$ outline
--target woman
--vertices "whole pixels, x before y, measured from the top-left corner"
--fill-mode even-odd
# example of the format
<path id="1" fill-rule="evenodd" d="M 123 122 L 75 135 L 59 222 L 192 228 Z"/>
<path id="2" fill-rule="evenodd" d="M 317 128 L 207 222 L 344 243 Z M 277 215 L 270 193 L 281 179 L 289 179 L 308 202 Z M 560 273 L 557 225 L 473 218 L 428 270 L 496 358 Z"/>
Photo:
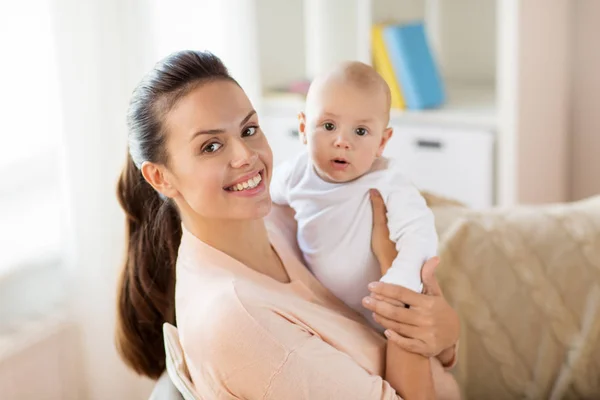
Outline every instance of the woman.
<path id="1" fill-rule="evenodd" d="M 406 398 L 435 398 L 434 387 L 439 397 L 458 398 L 455 382 L 439 366 L 453 363 L 458 320 L 439 292 L 433 277 L 433 263 L 424 267 L 424 278 L 433 296 L 410 293 L 392 285 L 378 285 L 364 305 L 377 313 L 377 320 L 393 332 L 389 343 L 316 281 L 297 257 L 288 220 L 279 213 L 271 213 L 266 225 L 264 219 L 272 208 L 268 189 L 272 171 L 272 153 L 251 104 L 219 59 L 208 53 L 185 51 L 166 58 L 151 71 L 134 91 L 129 110 L 129 156 L 118 185 L 118 196 L 128 220 L 128 251 L 119 294 L 118 348 L 128 365 L 140 373 L 156 379 L 166 367 L 161 324 L 176 321 L 190 374 L 198 392 L 205 398 L 331 399 L 398 399 L 390 383 Z M 372 247 L 383 264 L 391 261 L 395 251 L 386 236 L 385 214 L 381 200 L 374 198 L 375 224 Z M 406 357 L 406 349 L 420 355 L 418 359 Z M 386 346 L 395 346 L 386 356 Z"/>

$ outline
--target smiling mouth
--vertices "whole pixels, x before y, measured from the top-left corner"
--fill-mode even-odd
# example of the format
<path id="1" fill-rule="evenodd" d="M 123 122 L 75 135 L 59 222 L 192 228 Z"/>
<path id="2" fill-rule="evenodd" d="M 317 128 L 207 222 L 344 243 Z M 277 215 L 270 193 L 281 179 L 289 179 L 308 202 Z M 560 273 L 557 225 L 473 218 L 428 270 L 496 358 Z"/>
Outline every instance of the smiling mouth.
<path id="1" fill-rule="evenodd" d="M 247 180 L 225 188 L 225 190 L 234 192 L 254 189 L 262 182 L 263 178 L 263 171 L 259 171 L 256 175 L 248 179 Z"/>

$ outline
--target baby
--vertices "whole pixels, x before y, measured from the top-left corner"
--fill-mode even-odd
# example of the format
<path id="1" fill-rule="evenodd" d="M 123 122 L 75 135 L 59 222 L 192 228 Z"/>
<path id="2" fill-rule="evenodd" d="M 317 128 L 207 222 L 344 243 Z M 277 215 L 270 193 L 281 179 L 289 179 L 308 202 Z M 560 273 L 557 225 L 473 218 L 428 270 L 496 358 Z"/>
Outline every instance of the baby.
<path id="1" fill-rule="evenodd" d="M 362 63 L 352 62 L 343 64 L 313 81 L 307 95 L 305 113 L 299 113 L 299 130 L 302 141 L 308 146 L 308 151 L 276 167 L 271 187 L 272 200 L 277 204 L 288 205 L 295 210 L 298 223 L 298 243 L 308 266 L 319 281 L 349 306 L 361 314 L 374 326 L 382 330 L 373 320 L 371 312 L 362 306 L 361 299 L 369 294 L 368 283 L 378 280 L 403 286 L 418 292 L 422 290 L 420 272 L 422 264 L 437 253 L 437 239 L 433 216 L 419 192 L 400 172 L 394 161 L 382 157 L 385 146 L 392 135 L 392 128 L 388 127 L 391 97 L 389 87 L 374 69 Z M 372 211 L 368 191 L 372 188 L 379 190 L 387 207 L 390 239 L 396 243 L 398 254 L 390 269 L 383 275 L 371 249 Z"/>

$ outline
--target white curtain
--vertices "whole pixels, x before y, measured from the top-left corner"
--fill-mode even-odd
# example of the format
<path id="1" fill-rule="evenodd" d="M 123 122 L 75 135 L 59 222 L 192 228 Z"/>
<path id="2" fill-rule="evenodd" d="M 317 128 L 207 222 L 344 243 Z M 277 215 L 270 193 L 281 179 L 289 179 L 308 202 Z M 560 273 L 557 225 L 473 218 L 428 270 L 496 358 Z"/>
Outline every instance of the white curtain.
<path id="1" fill-rule="evenodd" d="M 52 0 L 54 15 L 63 108 L 65 157 L 69 227 L 66 237 L 69 244 L 69 281 L 74 315 L 81 323 L 87 393 L 90 399 L 145 399 L 149 393 L 151 382 L 138 378 L 121 363 L 114 347 L 115 302 L 117 277 L 124 254 L 124 218 L 115 198 L 115 184 L 126 155 L 126 137 L 125 114 L 132 89 L 154 62 L 171 51 L 186 48 L 207 49 L 222 57 L 233 74 L 248 91 L 253 99 L 258 99 L 258 71 L 252 1 L 230 0 L 219 2 L 207 0 L 151 0 L 96 0 L 90 1 L 68 0 Z"/>
<path id="2" fill-rule="evenodd" d="M 114 346 L 114 323 L 117 273 L 122 260 L 124 239 L 123 218 L 115 198 L 115 182 L 125 155 L 126 135 L 124 119 L 128 96 L 133 85 L 128 53 L 129 43 L 125 39 L 125 3 L 114 0 L 98 1 L 54 0 L 54 11 L 61 93 L 62 94 L 67 202 L 69 221 L 67 233 L 70 294 L 73 314 L 81 327 L 86 395 L 90 399 L 126 398 L 143 399 L 148 389 L 125 368 L 118 358 Z M 129 49 L 135 54 L 135 46 Z"/>
<path id="3" fill-rule="evenodd" d="M 61 219 L 57 209 L 60 202 L 60 194 L 58 174 L 59 145 L 57 139 L 61 130 L 60 109 L 54 48 L 52 37 L 51 19 L 47 0 L 30 0 L 26 2 L 0 2 L 0 87 L 2 91 L 0 98 L 0 172 L 2 179 L 0 194 L 0 336 L 20 329 L 19 325 L 47 313 L 60 300 L 60 268 L 62 257 Z M 35 283 L 31 277 L 44 277 Z"/>
<path id="4" fill-rule="evenodd" d="M 155 34 L 154 54 L 156 59 L 160 58 L 176 50 L 187 49 L 209 50 L 221 58 L 231 73 L 244 89 L 256 107 L 260 106 L 261 87 L 258 58 L 258 38 L 255 6 L 258 0 L 221 0 L 217 1 L 203 0 L 152 0 L 152 23 Z"/>

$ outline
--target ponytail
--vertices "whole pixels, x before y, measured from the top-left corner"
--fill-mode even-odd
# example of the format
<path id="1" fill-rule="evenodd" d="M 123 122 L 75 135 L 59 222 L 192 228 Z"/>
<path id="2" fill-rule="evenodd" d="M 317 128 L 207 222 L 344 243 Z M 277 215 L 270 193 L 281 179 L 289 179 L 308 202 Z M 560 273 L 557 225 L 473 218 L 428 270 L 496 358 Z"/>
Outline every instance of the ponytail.
<path id="1" fill-rule="evenodd" d="M 120 278 L 120 291 L 118 301 L 117 347 L 124 361 L 138 373 L 157 379 L 165 369 L 165 354 L 162 330 L 163 322 L 175 323 L 174 294 L 176 257 L 181 238 L 181 224 L 175 207 L 168 201 L 162 200 L 154 189 L 145 180 L 129 155 L 127 163 L 119 179 L 117 194 L 120 204 L 126 214 L 127 253 L 124 266 Z"/>
<path id="2" fill-rule="evenodd" d="M 172 200 L 163 198 L 143 177 L 140 168 L 145 161 L 168 166 L 169 162 L 165 144 L 166 140 L 163 124 L 164 117 L 180 98 L 202 82 L 220 79 L 234 82 L 219 58 L 207 52 L 183 51 L 171 55 L 160 62 L 147 74 L 134 91 L 130 103 L 127 117 L 129 150 L 126 163 L 118 182 L 117 197 L 126 215 L 127 252 L 118 290 L 116 343 L 118 350 L 127 365 L 140 374 L 157 379 L 165 369 L 165 354 L 162 329 L 163 322 L 175 323 L 174 296 L 176 258 L 182 234 L 179 214 Z"/>

